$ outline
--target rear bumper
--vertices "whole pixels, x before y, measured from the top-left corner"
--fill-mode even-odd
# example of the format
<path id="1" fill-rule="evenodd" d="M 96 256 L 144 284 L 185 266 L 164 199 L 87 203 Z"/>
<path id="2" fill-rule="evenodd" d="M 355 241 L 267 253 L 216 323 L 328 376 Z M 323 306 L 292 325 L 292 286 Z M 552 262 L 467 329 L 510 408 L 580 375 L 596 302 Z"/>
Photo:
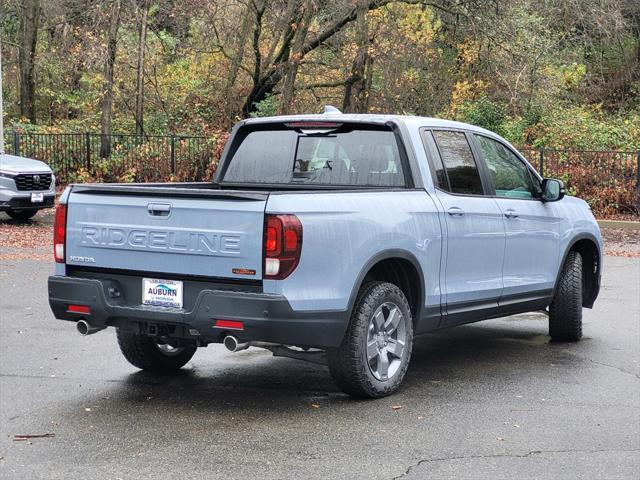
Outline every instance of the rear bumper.
<path id="1" fill-rule="evenodd" d="M 51 276 L 48 280 L 49 304 L 56 318 L 61 320 L 76 321 L 82 318 L 97 326 L 113 326 L 147 332 L 146 325 L 177 327 L 180 336 L 199 340 L 203 343 L 219 343 L 226 334 L 232 334 L 242 341 L 264 341 L 297 346 L 323 348 L 337 347 L 341 342 L 347 327 L 348 316 L 346 311 L 301 312 L 293 310 L 284 296 L 270 294 L 202 288 L 198 294 L 190 311 L 139 305 L 119 305 L 118 300 L 108 298 L 108 290 L 114 282 L 99 279 L 58 276 Z M 218 319 L 243 321 L 244 329 L 229 331 L 213 326 Z M 68 305 L 85 305 L 91 307 L 90 315 L 68 312 Z M 198 334 L 191 334 L 189 330 L 197 330 Z"/>

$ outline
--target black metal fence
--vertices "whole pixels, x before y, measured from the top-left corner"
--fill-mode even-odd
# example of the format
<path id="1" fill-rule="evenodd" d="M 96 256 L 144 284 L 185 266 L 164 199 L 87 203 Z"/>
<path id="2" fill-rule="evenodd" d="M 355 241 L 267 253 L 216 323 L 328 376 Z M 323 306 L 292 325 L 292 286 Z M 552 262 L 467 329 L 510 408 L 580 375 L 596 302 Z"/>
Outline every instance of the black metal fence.
<path id="1" fill-rule="evenodd" d="M 621 214 L 638 215 L 640 211 L 640 150 L 626 151 L 610 151 L 522 148 L 521 151 L 543 176 L 562 179 L 570 193 L 585 199 L 599 216 L 617 215 Z"/>
<path id="2" fill-rule="evenodd" d="M 93 181 L 113 182 L 198 181 L 209 179 L 217 166 L 218 140 L 213 137 L 187 136 L 143 136 L 116 134 L 106 137 L 100 134 L 90 133 L 48 134 L 7 131 L 5 135 L 5 145 L 8 153 L 39 159 L 49 164 L 61 185 L 72 182 Z M 640 211 L 638 200 L 640 196 L 640 150 L 630 151 L 606 151 L 539 149 L 525 147 L 520 150 L 543 175 L 562 179 L 570 192 L 588 200 L 594 210 L 601 215 L 633 214 L 637 216 Z"/>
<path id="3" fill-rule="evenodd" d="M 187 181 L 203 179 L 212 163 L 217 161 L 215 155 L 216 139 L 209 137 L 174 135 L 166 136 L 113 134 L 109 136 L 93 133 L 22 133 L 14 131 L 5 133 L 5 149 L 7 153 L 41 160 L 50 165 L 60 184 L 89 180 L 104 181 L 161 181 L 176 180 Z"/>

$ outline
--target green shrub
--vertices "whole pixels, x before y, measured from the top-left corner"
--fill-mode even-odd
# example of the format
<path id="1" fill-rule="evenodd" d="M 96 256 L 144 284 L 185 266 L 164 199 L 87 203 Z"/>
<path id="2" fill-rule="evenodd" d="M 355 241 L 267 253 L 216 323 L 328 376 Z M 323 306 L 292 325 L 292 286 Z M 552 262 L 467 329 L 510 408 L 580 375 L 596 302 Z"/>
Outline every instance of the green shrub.
<path id="1" fill-rule="evenodd" d="M 253 118 L 273 116 L 278 114 L 278 103 L 277 98 L 273 95 L 267 95 L 265 99 L 255 104 L 256 110 L 249 115 Z"/>
<path id="2" fill-rule="evenodd" d="M 500 134 L 503 130 L 503 125 L 507 119 L 505 105 L 490 100 L 487 96 L 483 96 L 475 100 L 470 100 L 462 104 L 458 109 L 456 113 L 456 118 L 461 121 L 475 125 L 495 132 Z"/>
<path id="3" fill-rule="evenodd" d="M 627 114 L 607 115 L 598 106 L 573 106 L 567 107 L 559 106 L 551 110 L 543 113 L 536 118 L 518 117 L 507 121 L 503 127 L 506 137 L 515 144 L 558 149 L 597 150 L 637 150 L 640 146 L 640 114 L 636 112 L 631 112 Z"/>

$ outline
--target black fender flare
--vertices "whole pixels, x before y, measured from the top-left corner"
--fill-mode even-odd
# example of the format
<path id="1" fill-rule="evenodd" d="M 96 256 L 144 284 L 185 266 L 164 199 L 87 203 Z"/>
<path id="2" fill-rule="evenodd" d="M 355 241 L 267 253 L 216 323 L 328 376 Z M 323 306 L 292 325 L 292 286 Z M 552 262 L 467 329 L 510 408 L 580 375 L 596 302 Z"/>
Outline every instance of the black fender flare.
<path id="1" fill-rule="evenodd" d="M 357 298 L 358 293 L 367 274 L 374 265 L 384 260 L 397 258 L 409 261 L 413 265 L 417 272 L 420 280 L 419 291 L 416 308 L 416 316 L 414 323 L 420 320 L 424 309 L 426 285 L 425 284 L 424 273 L 420 264 L 416 256 L 408 250 L 398 249 L 390 249 L 379 252 L 368 260 L 361 269 L 352 288 L 347 307 L 348 318 L 350 318 Z"/>
<path id="2" fill-rule="evenodd" d="M 588 232 L 582 232 L 571 238 L 566 247 L 557 271 L 556 278 L 552 294 L 552 300 L 555 296 L 558 288 L 560 274 L 565 263 L 569 253 L 579 241 L 586 240 L 590 240 L 595 245 L 596 253 L 597 251 L 598 262 L 595 287 L 594 292 L 592 292 L 593 299 L 585 305 L 589 308 L 593 307 L 593 302 L 598 295 L 600 287 L 602 271 L 602 253 L 600 249 L 598 239 L 592 234 Z"/>

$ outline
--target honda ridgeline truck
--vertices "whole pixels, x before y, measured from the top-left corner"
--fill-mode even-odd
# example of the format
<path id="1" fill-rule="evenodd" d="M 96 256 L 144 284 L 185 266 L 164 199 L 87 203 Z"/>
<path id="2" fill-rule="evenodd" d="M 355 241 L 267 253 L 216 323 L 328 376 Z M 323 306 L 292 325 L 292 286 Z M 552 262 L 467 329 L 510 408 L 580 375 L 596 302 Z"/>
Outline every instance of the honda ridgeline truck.
<path id="1" fill-rule="evenodd" d="M 49 299 L 55 318 L 75 322 L 79 333 L 88 334 L 113 326 L 123 355 L 135 367 L 154 372 L 178 370 L 190 360 L 198 347 L 222 342 L 232 352 L 256 345 L 279 355 L 326 363 L 335 382 L 344 392 L 361 397 L 380 397 L 397 391 L 407 371 L 415 338 L 436 329 L 531 311 L 548 311 L 551 339 L 576 342 L 582 336 L 582 307 L 592 308 L 600 288 L 603 245 L 599 229 L 586 202 L 566 195 L 561 181 L 541 178 L 517 150 L 495 133 L 467 124 L 429 118 L 331 113 L 243 120 L 234 127 L 212 183 L 74 185 L 66 189 L 56 210 L 54 242 L 55 274 L 48 279 Z"/>

